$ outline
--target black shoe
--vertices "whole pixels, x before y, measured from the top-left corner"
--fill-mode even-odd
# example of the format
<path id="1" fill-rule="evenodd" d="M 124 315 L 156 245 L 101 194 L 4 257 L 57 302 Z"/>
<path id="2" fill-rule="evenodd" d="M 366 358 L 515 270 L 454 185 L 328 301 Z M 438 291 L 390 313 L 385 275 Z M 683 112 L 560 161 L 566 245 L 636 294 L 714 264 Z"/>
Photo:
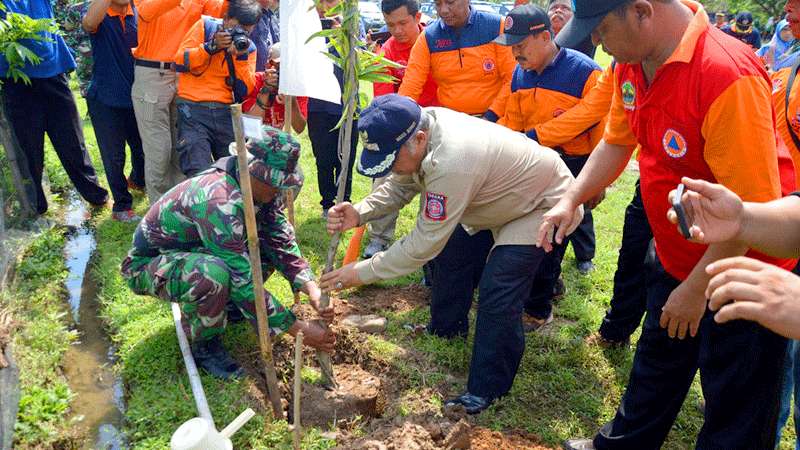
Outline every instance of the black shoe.
<path id="1" fill-rule="evenodd" d="M 535 332 L 539 330 L 543 327 L 553 322 L 554 318 L 552 311 L 549 316 L 545 318 L 538 318 L 534 316 L 527 313 L 523 314 L 522 323 L 523 321 L 523 331 L 526 333 Z"/>
<path id="2" fill-rule="evenodd" d="M 467 414 L 473 415 L 481 412 L 490 406 L 493 402 L 493 400 L 485 397 L 480 397 L 466 392 L 458 397 L 445 401 L 444 408 L 453 407 L 460 405 L 464 407 Z"/>
<path id="3" fill-rule="evenodd" d="M 630 337 L 620 340 L 614 340 L 606 338 L 599 332 L 597 332 L 587 337 L 585 341 L 588 345 L 596 345 L 602 348 L 616 349 L 617 348 L 626 348 L 630 346 Z"/>
<path id="4" fill-rule="evenodd" d="M 594 450 L 593 440 L 589 439 L 568 439 L 563 444 L 563 448 L 566 450 Z"/>
<path id="5" fill-rule="evenodd" d="M 579 260 L 576 263 L 577 268 L 580 274 L 585 275 L 589 274 L 594 268 L 594 263 L 590 260 L 583 261 Z"/>
<path id="6" fill-rule="evenodd" d="M 565 294 L 565 286 L 563 278 L 559 277 L 556 282 L 553 288 L 553 294 L 552 301 L 555 302 L 563 298 Z"/>
<path id="7" fill-rule="evenodd" d="M 244 371 L 229 354 L 223 345 L 219 337 L 216 336 L 209 340 L 196 342 L 191 345 L 191 350 L 197 366 L 202 368 L 207 372 L 213 376 L 222 379 L 238 379 L 244 376 Z"/>
<path id="8" fill-rule="evenodd" d="M 227 319 L 229 323 L 237 323 L 244 322 L 246 319 L 241 311 L 233 302 L 229 302 L 225 308 L 227 315 Z"/>

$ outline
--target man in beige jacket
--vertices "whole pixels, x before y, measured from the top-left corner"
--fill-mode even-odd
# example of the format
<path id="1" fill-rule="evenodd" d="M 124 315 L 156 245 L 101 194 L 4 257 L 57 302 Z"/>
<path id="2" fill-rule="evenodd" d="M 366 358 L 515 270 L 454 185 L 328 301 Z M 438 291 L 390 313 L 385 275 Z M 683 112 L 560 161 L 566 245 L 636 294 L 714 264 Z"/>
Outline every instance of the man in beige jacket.
<path id="1" fill-rule="evenodd" d="M 462 404 L 470 414 L 478 413 L 510 390 L 524 350 L 524 333 L 521 319 L 524 301 L 530 297 L 535 274 L 546 252 L 535 246 L 536 232 L 547 209 L 555 204 L 573 181 L 572 175 L 557 153 L 505 127 L 444 108 L 422 108 L 406 97 L 391 94 L 377 98 L 360 116 L 359 129 L 364 148 L 358 167 L 360 174 L 375 178 L 393 172 L 387 181 L 357 205 L 342 203 L 330 209 L 328 219 L 328 232 L 341 232 L 402 208 L 419 193 L 421 198 L 416 227 L 410 234 L 369 259 L 343 267 L 322 277 L 321 288 L 331 291 L 397 277 L 413 272 L 438 254 L 459 226 L 470 234 L 489 229 L 494 237 L 494 246 L 488 258 L 479 286 L 479 305 L 467 393 L 448 401 L 446 405 Z M 435 319 L 467 325 L 471 299 L 463 304 L 431 304 L 432 325 Z"/>

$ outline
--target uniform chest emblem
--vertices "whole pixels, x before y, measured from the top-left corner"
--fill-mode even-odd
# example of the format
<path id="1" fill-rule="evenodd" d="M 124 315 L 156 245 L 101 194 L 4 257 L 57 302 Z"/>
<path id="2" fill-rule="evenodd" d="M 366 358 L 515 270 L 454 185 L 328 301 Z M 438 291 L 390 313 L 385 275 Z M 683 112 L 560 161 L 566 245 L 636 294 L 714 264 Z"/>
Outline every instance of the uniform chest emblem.
<path id="1" fill-rule="evenodd" d="M 631 111 L 635 109 L 636 97 L 636 90 L 632 82 L 628 80 L 623 83 L 621 87 L 622 96 L 623 104 L 625 109 Z"/>
<path id="2" fill-rule="evenodd" d="M 495 64 L 494 60 L 490 58 L 486 58 L 483 62 L 483 68 L 486 73 L 492 72 L 495 68 Z"/>
<path id="3" fill-rule="evenodd" d="M 443 221 L 447 219 L 447 214 L 446 207 L 447 197 L 438 193 L 426 192 L 425 214 L 426 218 L 433 221 Z"/>
<path id="4" fill-rule="evenodd" d="M 684 137 L 679 133 L 673 129 L 667 129 L 663 137 L 662 142 L 663 148 L 670 157 L 675 158 L 682 158 L 687 152 L 687 145 Z"/>
<path id="5" fill-rule="evenodd" d="M 513 19 L 511 16 L 507 16 L 505 20 L 504 30 L 508 31 L 509 30 L 513 27 Z"/>
<path id="6" fill-rule="evenodd" d="M 559 108 L 555 110 L 552 115 L 553 115 L 554 118 L 558 117 L 564 113 L 565 111 L 566 110 L 562 109 Z"/>
<path id="7" fill-rule="evenodd" d="M 782 79 L 777 78 L 773 80 L 773 94 L 774 94 L 780 91 L 782 87 L 783 83 Z"/>

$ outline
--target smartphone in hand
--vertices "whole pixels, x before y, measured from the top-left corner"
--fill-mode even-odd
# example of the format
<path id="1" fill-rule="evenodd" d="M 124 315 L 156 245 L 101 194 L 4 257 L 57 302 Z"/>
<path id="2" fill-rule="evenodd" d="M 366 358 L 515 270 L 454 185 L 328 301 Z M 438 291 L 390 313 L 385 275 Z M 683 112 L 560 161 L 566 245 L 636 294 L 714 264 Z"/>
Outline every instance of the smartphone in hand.
<path id="1" fill-rule="evenodd" d="M 685 191 L 685 185 L 681 182 L 677 188 L 675 195 L 672 202 L 672 206 L 678 218 L 678 224 L 682 235 L 687 239 L 691 239 L 691 234 L 686 212 L 682 204 L 682 198 Z"/>

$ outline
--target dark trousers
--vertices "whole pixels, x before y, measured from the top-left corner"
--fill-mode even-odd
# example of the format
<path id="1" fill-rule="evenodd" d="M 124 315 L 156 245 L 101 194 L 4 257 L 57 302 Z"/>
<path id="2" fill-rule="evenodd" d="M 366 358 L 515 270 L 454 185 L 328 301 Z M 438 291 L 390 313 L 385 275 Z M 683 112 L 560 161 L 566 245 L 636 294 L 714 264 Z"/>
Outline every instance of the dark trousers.
<path id="1" fill-rule="evenodd" d="M 707 311 L 702 319 L 697 336 L 682 340 L 670 338 L 659 325 L 661 311 L 670 294 L 681 283 L 665 272 L 657 258 L 650 258 L 647 265 L 647 311 L 626 391 L 613 421 L 604 426 L 594 440 L 596 449 L 629 449 L 644 450 L 660 448 L 673 424 L 698 369 L 706 403 L 704 424 L 697 438 L 696 449 L 772 449 L 774 445 L 784 360 L 787 340 L 752 322 L 736 321 L 725 324 L 715 324 L 712 312 Z"/>
<path id="2" fill-rule="evenodd" d="M 131 209 L 133 199 L 128 189 L 127 181 L 124 171 L 126 159 L 126 144 L 130 148 L 132 169 L 131 176 L 132 181 L 140 185 L 144 185 L 144 158 L 141 141 L 133 108 L 117 108 L 106 105 L 96 99 L 87 99 L 88 109 L 105 171 L 106 177 L 114 200 L 113 211 L 123 211 Z"/>
<path id="3" fill-rule="evenodd" d="M 577 261 L 590 261 L 595 257 L 596 243 L 595 234 L 593 224 L 593 218 L 591 210 L 585 209 L 584 216 L 576 230 L 568 237 L 568 241 L 572 246 Z M 561 157 L 574 177 L 577 177 L 587 162 L 589 155 L 575 156 L 560 152 L 559 153 Z"/>
<path id="4" fill-rule="evenodd" d="M 566 244 L 558 245 L 554 243 L 552 252 L 545 253 L 535 275 L 530 294 L 526 300 L 524 307 L 526 314 L 538 319 L 547 319 L 551 314 L 554 288 L 561 274 L 561 265 L 566 248 Z"/>
<path id="5" fill-rule="evenodd" d="M 475 288 L 479 285 L 489 253 L 493 245 L 493 238 L 490 231 L 482 231 L 470 236 L 459 224 L 441 252 L 429 263 L 432 286 L 431 291 L 431 320 L 428 327 L 429 332 L 438 336 L 447 338 L 459 336 L 466 337 L 469 329 L 468 314 L 471 306 Z"/>
<path id="6" fill-rule="evenodd" d="M 212 163 L 218 159 L 229 155 L 229 145 L 235 140 L 231 115 L 229 106 L 219 103 L 194 102 L 183 100 L 177 100 L 177 139 L 176 150 L 178 154 L 181 171 L 189 178 L 209 168 Z"/>
<path id="7" fill-rule="evenodd" d="M 326 210 L 335 205 L 338 181 L 342 170 L 342 163 L 338 152 L 339 130 L 333 130 L 341 116 L 324 112 L 310 112 L 307 119 L 308 133 L 312 146 L 312 151 L 316 161 L 318 186 L 322 198 L 320 205 Z M 351 155 L 347 172 L 345 196 L 345 201 L 350 201 L 353 168 L 356 154 L 356 147 L 358 142 L 357 121 L 354 121 L 351 142 Z"/>
<path id="8" fill-rule="evenodd" d="M 478 307 L 472 356 L 468 382 L 468 392 L 482 397 L 497 398 L 506 394 L 511 388 L 525 349 L 525 342 L 522 321 L 523 303 L 530 293 L 534 274 L 544 255 L 543 249 L 530 245 L 502 245 L 494 248 L 489 256 L 480 282 Z"/>
<path id="9" fill-rule="evenodd" d="M 84 199 L 93 204 L 104 204 L 108 197 L 108 192 L 99 185 L 97 175 L 87 152 L 82 131 L 82 125 L 72 93 L 69 88 L 66 73 L 48 78 L 32 78 L 30 85 L 10 79 L 3 79 L 2 95 L 6 114 L 22 150 L 27 171 L 32 180 L 36 198 L 35 206 L 39 215 L 47 211 L 47 203 L 41 183 L 44 169 L 44 135 L 47 134 L 64 169 L 77 190 Z"/>
<path id="10" fill-rule="evenodd" d="M 610 307 L 605 316 L 599 330 L 602 337 L 611 341 L 622 341 L 630 337 L 640 324 L 646 308 L 646 293 L 644 263 L 652 237 L 652 232 L 649 225 L 642 202 L 640 186 L 637 179 L 634 196 L 626 209 L 621 246 L 619 252 Z"/>

